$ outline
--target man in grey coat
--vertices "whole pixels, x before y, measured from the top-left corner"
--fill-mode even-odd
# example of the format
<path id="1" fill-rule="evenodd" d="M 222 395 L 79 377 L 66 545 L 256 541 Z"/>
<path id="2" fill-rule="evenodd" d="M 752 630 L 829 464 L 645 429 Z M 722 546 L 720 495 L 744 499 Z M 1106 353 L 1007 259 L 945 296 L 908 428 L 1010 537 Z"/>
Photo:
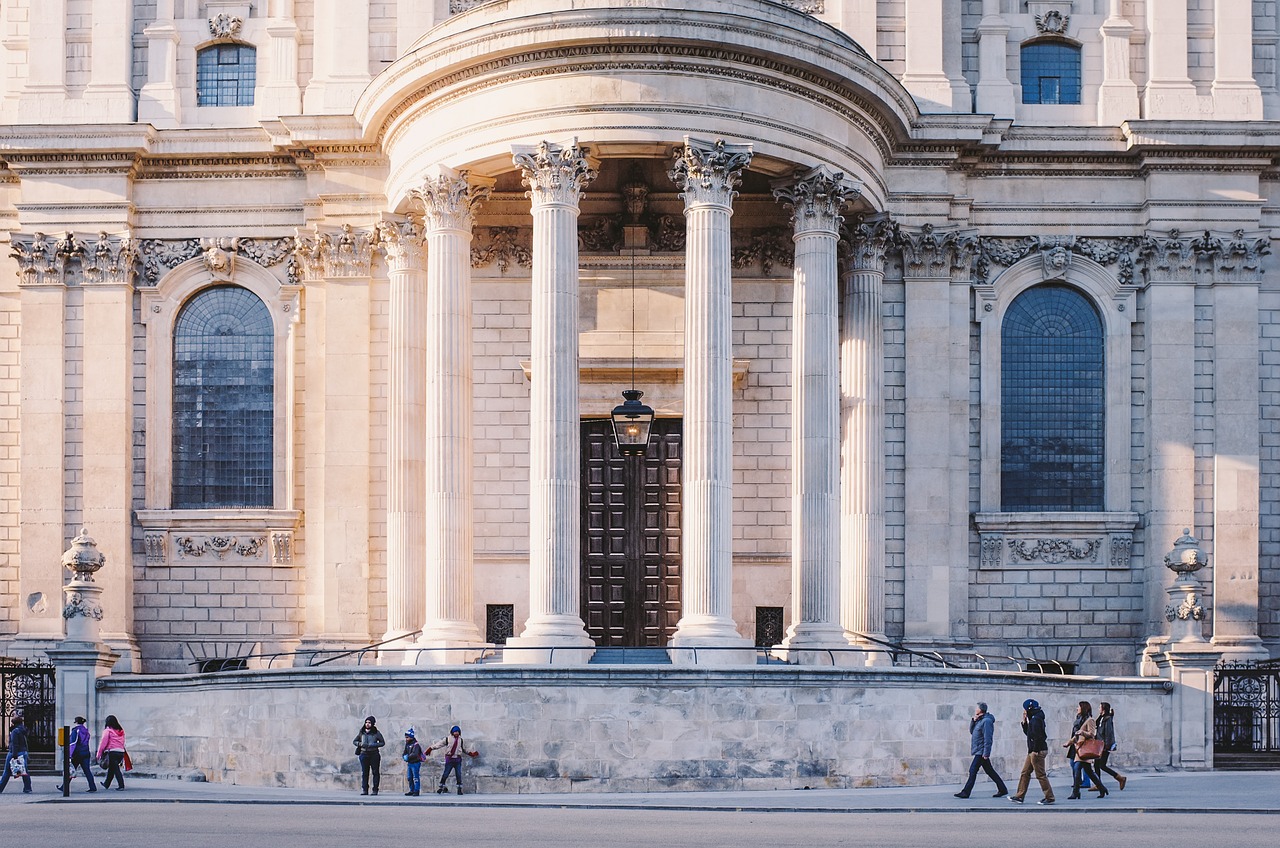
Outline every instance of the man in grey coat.
<path id="1" fill-rule="evenodd" d="M 980 767 L 995 783 L 998 790 L 993 797 L 1002 797 L 1007 795 L 1007 786 L 990 762 L 994 736 L 994 717 L 989 713 L 987 704 L 979 701 L 970 725 L 972 762 L 970 766 L 968 780 L 962 790 L 954 795 L 958 798 L 969 799 Z"/>

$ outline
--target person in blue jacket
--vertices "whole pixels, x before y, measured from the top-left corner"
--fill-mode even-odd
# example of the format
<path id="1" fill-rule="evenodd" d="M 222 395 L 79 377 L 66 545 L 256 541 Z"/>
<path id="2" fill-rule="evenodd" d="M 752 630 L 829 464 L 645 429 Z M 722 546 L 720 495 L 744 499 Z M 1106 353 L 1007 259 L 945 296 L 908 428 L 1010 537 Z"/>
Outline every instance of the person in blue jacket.
<path id="1" fill-rule="evenodd" d="M 18 714 L 14 716 L 10 731 L 8 752 L 4 762 L 3 774 L 0 778 L 0 792 L 4 791 L 12 775 L 12 761 L 20 756 L 25 759 L 29 757 L 28 738 L 23 716 Z M 22 775 L 23 793 L 32 793 L 32 785 L 29 773 L 24 769 Z"/>
<path id="2" fill-rule="evenodd" d="M 996 783 L 997 791 L 993 797 L 1002 797 L 1008 795 L 1006 785 L 991 763 L 990 759 L 993 745 L 995 719 L 988 711 L 988 704 L 978 701 L 975 713 L 970 724 L 972 762 L 969 771 L 968 780 L 962 790 L 954 795 L 958 798 L 969 799 L 980 767 Z"/>

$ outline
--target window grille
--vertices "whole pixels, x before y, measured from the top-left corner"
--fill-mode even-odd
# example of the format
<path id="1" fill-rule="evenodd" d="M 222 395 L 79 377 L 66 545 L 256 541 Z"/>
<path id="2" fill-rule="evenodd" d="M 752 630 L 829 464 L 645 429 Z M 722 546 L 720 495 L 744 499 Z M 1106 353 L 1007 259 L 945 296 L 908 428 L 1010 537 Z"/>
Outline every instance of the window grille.
<path id="1" fill-rule="evenodd" d="M 1033 43 L 1023 46 L 1021 52 L 1022 103 L 1027 104 L 1079 104 L 1081 100 L 1081 49 L 1073 45 L 1050 41 Z"/>
<path id="2" fill-rule="evenodd" d="M 210 45 L 197 53 L 197 105 L 218 107 L 225 106 L 252 106 L 254 102 L 254 90 L 256 82 L 256 50 L 252 46 L 230 43 Z"/>

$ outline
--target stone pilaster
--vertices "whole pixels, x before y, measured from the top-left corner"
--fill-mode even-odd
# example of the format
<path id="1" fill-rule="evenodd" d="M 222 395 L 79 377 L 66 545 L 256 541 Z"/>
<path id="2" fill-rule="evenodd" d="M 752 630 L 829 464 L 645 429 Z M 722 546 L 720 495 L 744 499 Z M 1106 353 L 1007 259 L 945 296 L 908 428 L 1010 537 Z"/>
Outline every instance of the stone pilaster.
<path id="1" fill-rule="evenodd" d="M 273 15 L 267 22 L 266 32 L 269 38 L 264 69 L 266 78 L 261 90 L 261 97 L 257 103 L 260 113 L 266 116 L 287 115 L 302 112 L 302 91 L 298 81 L 298 59 L 300 32 L 294 17 L 295 0 L 277 0 L 272 9 Z"/>
<path id="2" fill-rule="evenodd" d="M 957 11 L 959 6 L 939 0 L 906 0 L 906 19 L 913 23 L 906 30 L 905 71 L 901 81 L 923 112 L 953 112 L 962 93 L 965 98 L 963 112 L 970 110 L 967 100 L 968 88 L 959 74 L 959 32 L 958 21 L 948 21 L 947 16 L 954 6 Z M 948 68 L 947 59 L 954 59 L 955 69 Z M 947 27 L 949 23 L 956 27 L 949 32 Z M 954 69 L 955 79 L 948 75 Z M 954 45 L 948 42 L 954 38 Z"/>
<path id="3" fill-rule="evenodd" d="M 1188 74 L 1188 12 L 1186 3 L 1175 2 L 1171 3 L 1148 3 L 1146 9 L 1148 38 L 1147 42 L 1148 76 L 1144 99 L 1145 106 L 1143 118 L 1151 119 L 1182 119 L 1198 117 L 1198 96 Z"/>
<path id="4" fill-rule="evenodd" d="M 371 232 L 344 225 L 337 231 L 298 233 L 295 255 L 305 282 L 304 294 L 306 407 L 304 411 L 305 443 L 305 523 L 307 610 L 303 648 L 357 647 L 370 643 L 368 593 L 370 470 L 370 287 L 372 255 L 375 239 Z"/>
<path id="5" fill-rule="evenodd" d="M 304 95 L 304 109 L 307 114 L 349 114 L 359 96 L 369 82 L 370 0 L 315 0 L 313 20 L 317 22 L 313 35 L 313 72 Z"/>
<path id="6" fill-rule="evenodd" d="M 905 527 L 906 597 L 904 605 L 904 637 L 909 644 L 942 646 L 968 642 L 968 480 L 969 398 L 970 247 L 957 232 L 938 232 L 927 224 L 902 236 L 906 326 L 905 377 L 907 389 L 905 408 Z"/>
<path id="7" fill-rule="evenodd" d="M 1137 85 L 1131 79 L 1130 58 L 1130 40 L 1134 27 L 1121 13 L 1122 0 L 1109 0 L 1109 13 L 1101 28 L 1103 55 L 1103 80 L 1098 93 L 1098 123 L 1103 126 L 1117 126 L 1123 122 L 1139 117 L 1139 101 Z"/>
<path id="8" fill-rule="evenodd" d="M 1214 79 L 1212 85 L 1213 119 L 1241 121 L 1263 119 L 1262 93 L 1253 73 L 1253 0 L 1214 0 Z"/>
<path id="9" fill-rule="evenodd" d="M 493 182 L 442 167 L 435 169 L 416 193 L 423 203 L 428 244 L 428 275 L 426 322 L 426 501 L 427 507 L 426 614 L 419 646 L 437 648 L 478 647 L 484 641 L 474 621 L 472 587 L 474 560 L 473 493 L 473 381 L 470 247 L 475 208 L 488 196 Z M 461 663 L 468 657 L 464 650 L 421 654 L 422 661 Z"/>
<path id="10" fill-rule="evenodd" d="M 977 28 L 979 60 L 979 77 L 976 89 L 976 109 L 978 113 L 988 113 L 997 118 L 1014 118 L 1016 105 L 1015 90 L 1012 82 L 1009 78 L 1007 64 L 1007 41 L 1010 28 L 1001 13 L 999 0 L 983 0 L 983 13 Z"/>
<path id="11" fill-rule="evenodd" d="M 750 643 L 738 635 L 732 615 L 732 295 L 730 221 L 735 189 L 752 156 L 751 146 L 686 138 L 684 146 L 677 149 L 670 177 L 682 191 L 687 219 L 684 354 L 683 533 L 682 616 L 672 641 L 672 647 L 746 648 Z M 677 661 L 709 664 L 746 661 L 750 651 L 692 651 L 676 653 Z"/>
<path id="12" fill-rule="evenodd" d="M 845 647 L 846 643 L 840 612 L 840 368 L 837 247 L 842 206 L 859 191 L 840 174 L 821 166 L 774 183 L 773 195 L 792 208 L 795 244 L 792 349 L 792 624 L 782 645 L 797 652 L 801 662 L 828 661 L 828 655 L 809 654 L 801 649 Z"/>
<path id="13" fill-rule="evenodd" d="M 895 234 L 887 217 L 858 223 L 850 229 L 850 256 L 844 279 L 840 338 L 841 358 L 841 508 L 840 521 L 842 577 L 841 620 L 853 644 L 868 644 L 866 637 L 883 639 L 885 635 L 884 377 L 883 293 L 884 261 Z M 884 658 L 883 653 L 868 653 L 871 664 Z"/>
<path id="14" fill-rule="evenodd" d="M 157 0 L 155 19 L 143 29 L 143 33 L 147 40 L 147 78 L 139 91 L 138 100 L 138 120 L 158 126 L 176 126 L 181 120 L 180 98 L 176 86 L 177 51 L 180 43 L 180 36 L 174 21 L 175 0 Z"/>
<path id="15" fill-rule="evenodd" d="M 510 662 L 577 663 L 588 659 L 592 646 L 580 616 L 580 437 L 578 339 L 578 264 L 577 223 L 581 194 L 597 173 L 576 141 L 566 146 L 549 143 L 513 147 L 514 163 L 521 168 L 532 203 L 533 229 L 531 314 L 530 463 L 530 614 L 521 636 L 507 642 L 504 658 Z M 555 648 L 552 652 L 518 649 Z"/>
<path id="16" fill-rule="evenodd" d="M 420 223 L 412 218 L 401 221 L 385 222 L 378 227 L 379 241 L 386 259 L 389 281 L 389 339 L 387 522 L 387 628 L 383 639 L 400 638 L 421 628 L 425 617 L 427 536 L 425 451 L 426 405 L 423 388 L 426 379 L 427 287 L 425 240 Z M 406 662 L 412 662 L 412 655 L 406 654 Z"/>
<path id="17" fill-rule="evenodd" d="M 134 107 L 132 80 L 132 41 L 133 3 L 129 0 L 92 0 L 92 42 L 90 54 L 90 78 L 83 95 L 85 100 L 94 102 L 93 119 L 99 122 L 124 123 L 133 121 Z"/>

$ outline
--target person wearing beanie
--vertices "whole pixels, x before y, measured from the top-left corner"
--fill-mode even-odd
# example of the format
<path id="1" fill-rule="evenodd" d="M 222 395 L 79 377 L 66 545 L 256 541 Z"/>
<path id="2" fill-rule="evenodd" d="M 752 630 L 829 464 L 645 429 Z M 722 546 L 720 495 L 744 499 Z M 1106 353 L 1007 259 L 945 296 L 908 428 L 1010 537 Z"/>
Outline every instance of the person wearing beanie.
<path id="1" fill-rule="evenodd" d="M 471 749 L 467 746 L 461 735 L 460 727 L 455 725 L 451 729 L 449 735 L 426 749 L 426 755 L 430 755 L 433 750 L 443 750 L 445 757 L 445 765 L 436 794 L 447 793 L 446 783 L 451 770 L 455 776 L 457 795 L 463 795 L 461 771 L 462 755 L 466 755 L 474 758 L 479 756 L 478 752 Z"/>
<path id="2" fill-rule="evenodd" d="M 980 768 L 996 783 L 997 791 L 993 797 L 1002 797 L 1007 795 L 1007 787 L 990 762 L 994 737 L 994 717 L 990 714 L 986 703 L 978 702 L 970 726 L 972 760 L 967 781 L 964 788 L 954 796 L 965 799 L 969 798 L 977 777 L 977 773 Z"/>
<path id="3" fill-rule="evenodd" d="M 26 765 L 28 754 L 28 736 L 23 714 L 14 714 L 10 730 L 8 751 L 4 761 L 3 772 L 0 776 L 0 792 L 3 792 L 11 777 L 20 775 L 23 782 L 23 793 L 32 793 L 31 779 Z"/>
<path id="4" fill-rule="evenodd" d="M 72 769 L 68 779 L 75 776 L 75 769 L 82 769 L 88 783 L 88 792 L 97 792 L 96 782 L 90 767 L 91 757 L 91 733 L 86 725 L 86 718 L 76 715 L 68 742 L 69 760 Z M 59 791 L 64 791 L 66 787 L 59 785 Z"/>
<path id="5" fill-rule="evenodd" d="M 385 739 L 376 726 L 376 718 L 370 714 L 365 720 L 353 741 L 361 765 L 362 781 L 362 795 L 369 795 L 371 785 L 373 797 L 378 794 L 380 779 L 381 748 L 385 745 Z"/>
<path id="6" fill-rule="evenodd" d="M 1050 805 L 1055 803 L 1054 793 L 1046 774 L 1045 764 L 1048 751 L 1046 721 L 1044 713 L 1035 699 L 1028 699 L 1023 702 L 1024 711 L 1021 726 L 1026 739 L 1028 752 L 1024 761 L 1017 788 L 1014 794 L 1009 796 L 1009 801 L 1021 804 L 1024 800 L 1033 770 L 1044 796 L 1038 803 L 1042 805 Z"/>
<path id="7" fill-rule="evenodd" d="M 420 796 L 420 774 L 421 764 L 424 757 L 424 752 L 422 747 L 416 739 L 414 727 L 410 727 L 404 732 L 405 739 L 402 760 L 406 763 L 407 773 L 408 791 L 403 794 L 407 796 Z"/>

